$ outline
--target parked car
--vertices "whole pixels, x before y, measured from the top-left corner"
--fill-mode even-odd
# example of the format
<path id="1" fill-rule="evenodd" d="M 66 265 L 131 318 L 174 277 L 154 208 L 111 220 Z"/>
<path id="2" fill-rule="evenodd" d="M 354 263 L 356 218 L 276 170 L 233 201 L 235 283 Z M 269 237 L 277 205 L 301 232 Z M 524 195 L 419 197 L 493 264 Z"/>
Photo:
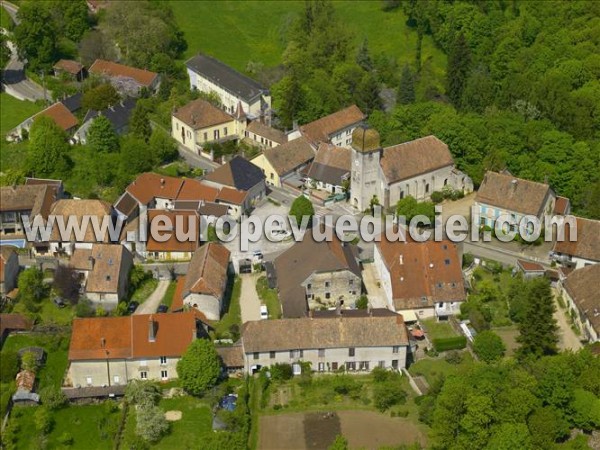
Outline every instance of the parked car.
<path id="1" fill-rule="evenodd" d="M 135 301 L 131 301 L 128 306 L 127 310 L 129 314 L 133 314 L 139 305 L 139 303 Z"/>
<path id="2" fill-rule="evenodd" d="M 55 297 L 53 301 L 55 305 L 59 308 L 64 308 L 66 305 L 63 299 L 59 297 Z"/>
<path id="3" fill-rule="evenodd" d="M 282 241 L 290 237 L 291 237 L 291 232 L 287 230 L 283 229 L 278 229 L 280 230 L 274 230 L 270 233 L 272 241 Z"/>
<path id="4" fill-rule="evenodd" d="M 262 251 L 256 250 L 258 251 L 254 251 L 253 254 L 254 259 L 259 260 L 257 261 L 262 261 L 263 259 L 263 255 Z"/>
<path id="5" fill-rule="evenodd" d="M 157 311 L 159 313 L 166 313 L 168 310 L 168 306 L 163 304 L 162 304 L 158 306 Z"/>
<path id="6" fill-rule="evenodd" d="M 260 316 L 261 320 L 268 319 L 268 310 L 266 306 L 265 305 L 261 305 L 260 310 Z"/>

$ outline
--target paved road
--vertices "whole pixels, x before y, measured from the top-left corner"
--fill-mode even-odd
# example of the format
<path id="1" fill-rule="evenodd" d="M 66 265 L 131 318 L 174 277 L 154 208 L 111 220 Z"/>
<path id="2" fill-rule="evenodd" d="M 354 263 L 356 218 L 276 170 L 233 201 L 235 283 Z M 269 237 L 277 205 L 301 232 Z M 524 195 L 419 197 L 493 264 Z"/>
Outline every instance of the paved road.
<path id="1" fill-rule="evenodd" d="M 134 313 L 135 315 L 146 314 L 150 314 L 155 313 L 163 298 L 169 285 L 170 280 L 160 280 L 155 290 L 137 309 Z"/>
<path id="2" fill-rule="evenodd" d="M 255 273 L 251 274 L 240 274 L 242 283 L 240 301 L 242 323 L 247 323 L 245 322 L 260 320 L 260 309 L 261 303 L 256 290 L 256 281 L 260 275 L 259 273 Z"/>
<path id="3" fill-rule="evenodd" d="M 363 265 L 363 270 L 362 274 L 364 283 L 369 301 L 369 305 L 373 308 L 388 308 L 384 290 L 378 285 L 379 279 L 374 263 L 367 263 Z"/>
<path id="4" fill-rule="evenodd" d="M 180 144 L 178 146 L 179 155 L 189 164 L 194 167 L 200 168 L 206 171 L 212 171 L 220 165 L 206 158 L 199 156 Z"/>
<path id="5" fill-rule="evenodd" d="M 9 40 L 8 44 L 11 51 L 11 57 L 3 72 L 3 83 L 6 93 L 20 100 L 24 100 L 35 101 L 41 99 L 50 98 L 50 94 L 44 92 L 43 88 L 26 77 L 24 69 L 24 62 L 19 59 L 16 47 Z M 17 14 L 18 10 L 16 6 L 6 2 L 2 2 L 2 5 L 11 17 L 14 22 L 18 24 Z"/>
<path id="6" fill-rule="evenodd" d="M 170 279 L 172 270 L 176 276 L 180 275 L 184 275 L 187 273 L 189 262 L 178 262 L 174 263 L 170 262 L 163 263 L 142 263 L 143 269 L 152 271 L 154 277 L 160 280 L 165 279 Z"/>

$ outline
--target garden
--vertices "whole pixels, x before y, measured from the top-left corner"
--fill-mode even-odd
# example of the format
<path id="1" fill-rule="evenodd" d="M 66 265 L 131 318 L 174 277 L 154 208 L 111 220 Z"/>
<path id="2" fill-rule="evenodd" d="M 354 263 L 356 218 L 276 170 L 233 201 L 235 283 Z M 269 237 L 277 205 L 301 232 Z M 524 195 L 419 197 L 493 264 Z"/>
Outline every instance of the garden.
<path id="1" fill-rule="evenodd" d="M 269 318 L 272 319 L 277 319 L 281 318 L 282 311 L 281 306 L 276 289 L 269 289 L 266 276 L 262 276 L 257 279 L 256 285 L 256 289 L 259 297 L 262 302 L 267 306 Z"/>

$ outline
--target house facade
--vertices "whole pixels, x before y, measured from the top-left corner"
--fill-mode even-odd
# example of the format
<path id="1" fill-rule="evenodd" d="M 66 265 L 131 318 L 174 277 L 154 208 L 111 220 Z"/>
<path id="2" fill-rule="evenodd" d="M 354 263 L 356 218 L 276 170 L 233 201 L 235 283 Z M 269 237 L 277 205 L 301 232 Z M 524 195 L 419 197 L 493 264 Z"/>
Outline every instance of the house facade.
<path id="1" fill-rule="evenodd" d="M 600 264 L 594 264 L 573 271 L 567 275 L 566 279 L 561 280 L 558 286 L 561 294 L 571 313 L 571 317 L 575 320 L 577 326 L 582 333 L 582 339 L 591 342 L 596 342 L 600 341 L 600 294 L 598 290 L 598 280 L 600 280 Z"/>
<path id="2" fill-rule="evenodd" d="M 505 215 L 513 218 L 517 224 L 524 216 L 532 216 L 541 220 L 554 213 L 556 197 L 549 185 L 518 178 L 506 173 L 499 173 L 487 171 L 475 198 L 475 206 L 478 210 L 480 217 L 479 225 L 494 228 L 496 221 L 500 216 Z"/>
<path id="3" fill-rule="evenodd" d="M 245 323 L 242 328 L 242 341 L 244 356 L 244 369 L 247 374 L 278 363 L 298 364 L 304 362 L 311 363 L 311 370 L 322 373 L 329 373 L 344 370 L 348 373 L 366 373 L 377 367 L 399 370 L 405 367 L 409 343 L 407 330 L 401 315 L 377 317 L 373 316 L 363 317 L 308 318 L 253 321 Z"/>
<path id="4" fill-rule="evenodd" d="M 302 169 L 306 168 L 315 156 L 314 150 L 310 143 L 305 138 L 301 137 L 280 145 L 275 148 L 263 150 L 265 151 L 250 161 L 261 169 L 265 176 L 266 183 L 276 187 L 281 187 L 285 180 L 295 174 L 299 174 Z"/>
<path id="5" fill-rule="evenodd" d="M 141 255 L 145 258 L 162 261 L 186 261 L 191 259 L 194 253 L 200 247 L 200 241 L 201 227 L 200 217 L 197 211 L 189 210 L 166 210 L 152 209 L 148 211 L 148 229 L 145 250 Z M 163 218 L 168 221 L 167 226 L 170 222 L 172 228 L 160 228 L 163 222 Z M 180 229 L 182 235 L 178 236 L 175 230 Z"/>
<path id="6" fill-rule="evenodd" d="M 276 147 L 288 141 L 287 136 L 284 132 L 273 128 L 263 123 L 259 120 L 253 120 L 247 125 L 244 136 L 245 136 L 245 142 L 263 149 L 272 148 Z"/>
<path id="7" fill-rule="evenodd" d="M 351 169 L 351 150 L 345 147 L 341 147 L 326 143 L 322 143 L 318 147 L 314 161 L 311 164 L 307 174 L 309 184 L 320 190 L 324 190 L 333 194 L 339 194 L 345 191 L 344 184 L 349 181 Z"/>
<path id="8" fill-rule="evenodd" d="M 555 242 L 552 258 L 564 265 L 573 268 L 578 269 L 595 264 L 600 264 L 600 221 L 577 217 L 575 221 L 576 225 L 576 231 L 570 226 L 565 226 L 565 235 L 563 240 Z"/>
<path id="9" fill-rule="evenodd" d="M 133 380 L 145 380 L 166 381 L 177 378 L 177 363 L 191 342 L 198 337 L 199 332 L 194 314 L 190 312 L 176 313 L 114 317 L 78 318 L 73 320 L 71 339 L 68 356 L 70 363 L 64 386 L 81 387 L 124 385 Z"/>
<path id="10" fill-rule="evenodd" d="M 209 94 L 213 93 L 218 96 L 224 110 L 230 114 L 234 114 L 240 104 L 249 119 L 255 119 L 261 117 L 270 116 L 271 104 L 271 96 L 269 91 L 257 82 L 210 56 L 199 54 L 188 60 L 186 64 L 191 89 Z"/>
<path id="11" fill-rule="evenodd" d="M 376 244 L 374 250 L 374 264 L 389 308 L 400 313 L 407 313 L 420 319 L 432 317 L 444 318 L 460 313 L 460 304 L 466 300 L 466 296 L 461 266 L 462 256 L 457 245 L 448 241 L 405 242 L 397 241 L 389 241 L 384 235 Z"/>
<path id="12" fill-rule="evenodd" d="M 24 219 L 31 221 L 38 215 L 45 219 L 47 218 L 53 203 L 56 199 L 56 191 L 49 186 L 45 185 L 18 185 L 14 186 L 4 186 L 0 187 L 0 236 L 5 239 L 11 237 L 23 236 L 25 234 Z"/>
<path id="13" fill-rule="evenodd" d="M 369 207 L 374 197 L 386 208 L 390 208 L 403 198 L 410 196 L 419 201 L 429 200 L 433 191 L 440 191 L 445 188 L 450 188 L 467 193 L 474 189 L 470 178 L 455 168 L 448 146 L 434 136 L 429 136 L 412 141 L 384 148 L 381 147 L 379 133 L 373 129 L 361 126 L 354 130 L 351 152 L 352 156 L 350 189 L 351 193 L 351 205 L 361 211 Z"/>
<path id="14" fill-rule="evenodd" d="M 303 135 L 315 148 L 321 143 L 330 143 L 337 146 L 350 147 L 352 143 L 352 134 L 355 128 L 361 124 L 366 118 L 366 116 L 355 104 L 312 122 L 301 126 L 289 134 L 288 139 L 293 140 Z"/>

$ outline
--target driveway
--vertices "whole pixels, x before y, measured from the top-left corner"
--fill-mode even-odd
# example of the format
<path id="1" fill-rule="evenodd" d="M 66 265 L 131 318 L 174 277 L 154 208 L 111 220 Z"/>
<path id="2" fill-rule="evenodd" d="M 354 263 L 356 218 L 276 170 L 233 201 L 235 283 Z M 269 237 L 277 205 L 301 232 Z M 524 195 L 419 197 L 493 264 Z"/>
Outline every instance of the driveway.
<path id="1" fill-rule="evenodd" d="M 240 301 L 242 323 L 247 323 L 245 322 L 260 320 L 260 309 L 261 303 L 256 290 L 256 282 L 261 273 L 254 273 L 252 274 L 242 274 L 240 275 L 242 283 Z"/>
<path id="2" fill-rule="evenodd" d="M 169 285 L 170 280 L 160 280 L 157 287 L 154 291 L 137 309 L 134 313 L 135 315 L 146 314 L 150 314 L 155 313 L 163 298 Z"/>
<path id="3" fill-rule="evenodd" d="M 373 263 L 363 264 L 363 282 L 367 291 L 370 306 L 373 308 L 388 308 L 387 303 L 383 289 L 378 284 L 379 281 L 375 267 Z"/>
<path id="4" fill-rule="evenodd" d="M 560 307 L 556 301 L 556 310 L 554 314 L 555 319 L 559 328 L 558 333 L 559 339 L 558 346 L 560 350 L 569 350 L 576 351 L 582 348 L 582 344 L 576 334 L 571 328 L 568 318 L 567 319 L 568 310 Z M 554 298 L 556 299 L 559 294 L 553 288 Z"/>

